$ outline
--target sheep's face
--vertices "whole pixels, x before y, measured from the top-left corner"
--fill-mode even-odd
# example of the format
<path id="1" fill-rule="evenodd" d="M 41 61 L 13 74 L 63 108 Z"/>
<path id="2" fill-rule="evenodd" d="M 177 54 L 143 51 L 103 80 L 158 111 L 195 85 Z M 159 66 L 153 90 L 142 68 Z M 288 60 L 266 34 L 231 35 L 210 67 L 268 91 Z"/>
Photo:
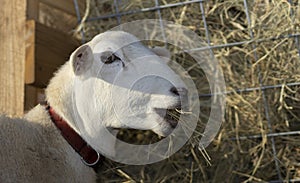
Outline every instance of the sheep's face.
<path id="1" fill-rule="evenodd" d="M 164 136 L 168 135 L 176 126 L 177 122 L 166 115 L 167 110 L 177 109 L 181 107 L 182 98 L 186 98 L 187 92 L 184 84 L 180 77 L 166 64 L 170 53 L 162 48 L 158 48 L 150 49 L 141 44 L 137 38 L 130 34 L 119 31 L 112 31 L 98 35 L 90 42 L 77 49 L 71 56 L 71 63 L 75 78 L 74 98 L 76 101 L 76 107 L 81 118 L 82 118 L 80 126 L 87 135 L 95 138 L 103 126 L 109 128 L 127 128 L 147 130 L 151 130 L 159 135 Z"/>

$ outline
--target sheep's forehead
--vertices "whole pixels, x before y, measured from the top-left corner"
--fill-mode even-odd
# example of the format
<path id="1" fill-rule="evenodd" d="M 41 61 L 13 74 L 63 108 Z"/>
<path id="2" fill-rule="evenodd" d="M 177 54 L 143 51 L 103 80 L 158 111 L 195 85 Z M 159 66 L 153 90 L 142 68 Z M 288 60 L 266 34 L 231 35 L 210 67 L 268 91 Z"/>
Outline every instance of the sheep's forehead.
<path id="1" fill-rule="evenodd" d="M 128 59 L 132 59 L 130 57 L 134 58 L 143 56 L 148 55 L 153 55 L 153 52 L 151 51 L 146 47 L 134 36 L 128 33 L 120 31 L 113 31 L 111 32 L 107 32 L 100 34 L 93 39 L 90 43 L 93 49 L 94 53 L 101 53 L 101 52 L 109 50 L 115 52 L 122 52 Z"/>
<path id="2" fill-rule="evenodd" d="M 132 43 L 141 42 L 136 37 L 128 33 L 120 31 L 110 31 L 98 35 L 91 41 L 91 45 L 93 46 L 100 45 L 98 44 L 104 45 L 116 47 L 123 47 Z"/>

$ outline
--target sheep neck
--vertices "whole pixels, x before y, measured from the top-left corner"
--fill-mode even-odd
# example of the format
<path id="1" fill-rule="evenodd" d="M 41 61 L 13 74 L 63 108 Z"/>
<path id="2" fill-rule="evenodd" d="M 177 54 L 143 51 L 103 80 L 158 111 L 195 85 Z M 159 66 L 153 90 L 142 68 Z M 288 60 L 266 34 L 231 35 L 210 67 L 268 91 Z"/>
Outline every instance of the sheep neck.
<path id="1" fill-rule="evenodd" d="M 52 121 L 59 130 L 64 138 L 72 147 L 82 158 L 83 163 L 86 165 L 94 168 L 98 166 L 103 160 L 103 156 L 102 156 L 94 149 L 73 129 L 72 129 L 64 119 L 58 115 L 52 107 L 48 105 L 46 105 L 46 109 L 48 112 L 50 116 Z"/>

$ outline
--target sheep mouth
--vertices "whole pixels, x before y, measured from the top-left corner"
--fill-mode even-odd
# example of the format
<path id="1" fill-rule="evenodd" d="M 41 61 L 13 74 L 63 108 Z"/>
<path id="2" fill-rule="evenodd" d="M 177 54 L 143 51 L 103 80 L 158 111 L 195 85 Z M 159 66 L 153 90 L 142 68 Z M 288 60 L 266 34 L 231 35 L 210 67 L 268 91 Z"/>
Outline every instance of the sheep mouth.
<path id="1" fill-rule="evenodd" d="M 178 107 L 164 109 L 160 108 L 156 108 L 155 110 L 158 115 L 162 118 L 164 122 L 168 123 L 173 129 L 176 128 L 177 125 L 179 121 L 180 117 L 180 116 L 182 113 L 182 111 L 181 106 L 176 106 Z"/>

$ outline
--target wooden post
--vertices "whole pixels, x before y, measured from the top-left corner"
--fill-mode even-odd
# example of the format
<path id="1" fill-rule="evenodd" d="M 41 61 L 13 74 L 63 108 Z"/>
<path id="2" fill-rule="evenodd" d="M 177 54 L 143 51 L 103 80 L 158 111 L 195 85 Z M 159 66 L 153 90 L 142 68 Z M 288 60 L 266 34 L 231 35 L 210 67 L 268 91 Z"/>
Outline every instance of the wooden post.
<path id="1" fill-rule="evenodd" d="M 35 78 L 35 21 L 33 20 L 28 20 L 26 23 L 26 34 L 25 38 L 26 50 L 25 71 L 25 84 L 30 84 L 34 82 Z"/>
<path id="2" fill-rule="evenodd" d="M 26 12 L 26 16 L 30 21 L 26 21 L 26 31 L 25 35 L 26 51 L 25 70 L 25 84 L 30 84 L 34 82 L 35 76 L 35 66 L 34 62 L 35 48 L 34 41 L 35 43 L 35 38 L 34 34 L 35 28 L 35 21 L 39 21 L 39 4 L 40 4 L 39 0 L 27 0 Z M 26 92 L 26 87 L 25 90 Z"/>
<path id="3" fill-rule="evenodd" d="M 26 9 L 26 0 L 1 0 L 0 17 L 0 42 L 1 40 L 0 49 L 0 113 L 5 113 L 12 116 L 18 116 L 23 114 L 24 98 L 24 78 L 25 56 L 25 31 Z"/>

